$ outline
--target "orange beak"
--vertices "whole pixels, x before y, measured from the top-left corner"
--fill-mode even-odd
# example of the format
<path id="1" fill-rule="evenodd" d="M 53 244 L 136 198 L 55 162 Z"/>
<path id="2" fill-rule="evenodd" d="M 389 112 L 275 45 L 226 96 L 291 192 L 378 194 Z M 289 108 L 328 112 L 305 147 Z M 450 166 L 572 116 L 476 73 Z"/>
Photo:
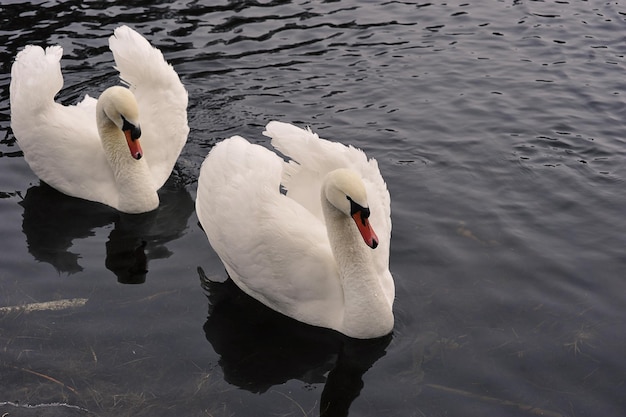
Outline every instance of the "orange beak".
<path id="1" fill-rule="evenodd" d="M 370 248 L 375 249 L 378 245 L 378 238 L 376 234 L 370 224 L 369 219 L 362 216 L 362 211 L 355 211 L 352 215 L 357 227 L 365 242 Z"/>
<path id="2" fill-rule="evenodd" d="M 138 137 L 137 139 L 133 139 L 131 135 L 131 130 L 125 130 L 124 132 L 130 152 L 133 158 L 137 160 L 141 159 L 142 155 L 143 157 L 143 153 Z"/>

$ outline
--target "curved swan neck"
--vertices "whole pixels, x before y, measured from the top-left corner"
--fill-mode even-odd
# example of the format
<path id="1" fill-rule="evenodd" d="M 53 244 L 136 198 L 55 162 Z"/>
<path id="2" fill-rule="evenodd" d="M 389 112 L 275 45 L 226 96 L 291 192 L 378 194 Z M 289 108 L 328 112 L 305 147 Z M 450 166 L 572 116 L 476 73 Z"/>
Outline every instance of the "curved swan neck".
<path id="1" fill-rule="evenodd" d="M 102 109 L 98 108 L 97 115 L 97 121 L 98 129 L 105 155 L 112 169 L 119 194 L 118 210 L 128 213 L 140 213 L 157 209 L 159 201 L 150 170 L 145 159 L 135 160 L 131 155 L 123 133 L 120 129 L 105 113 Z"/>
<path id="2" fill-rule="evenodd" d="M 372 249 L 365 244 L 352 219 L 333 206 L 326 198 L 322 197 L 322 205 L 328 236 L 338 269 L 344 293 L 344 312 L 342 332 L 352 337 L 361 338 L 366 338 L 390 332 L 393 326 L 393 315 L 391 307 L 384 295 L 371 253 Z M 371 319 L 376 316 L 376 320 Z"/>

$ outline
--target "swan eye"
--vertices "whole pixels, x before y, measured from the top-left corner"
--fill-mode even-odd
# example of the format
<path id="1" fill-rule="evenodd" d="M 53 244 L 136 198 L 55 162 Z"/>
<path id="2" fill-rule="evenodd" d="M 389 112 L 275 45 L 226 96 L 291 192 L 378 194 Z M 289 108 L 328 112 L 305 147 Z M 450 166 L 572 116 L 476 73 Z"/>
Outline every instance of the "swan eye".
<path id="1" fill-rule="evenodd" d="M 370 209 L 366 207 L 364 207 L 355 202 L 348 196 L 346 196 L 347 198 L 350 202 L 351 207 L 350 214 L 352 217 L 355 213 L 360 212 L 361 214 L 361 218 L 363 222 L 370 217 Z"/>
<path id="2" fill-rule="evenodd" d="M 141 135 L 141 130 L 139 126 L 135 126 L 135 125 L 131 123 L 122 115 L 121 117 L 123 121 L 122 130 L 123 131 L 130 131 L 132 141 L 139 139 Z"/>

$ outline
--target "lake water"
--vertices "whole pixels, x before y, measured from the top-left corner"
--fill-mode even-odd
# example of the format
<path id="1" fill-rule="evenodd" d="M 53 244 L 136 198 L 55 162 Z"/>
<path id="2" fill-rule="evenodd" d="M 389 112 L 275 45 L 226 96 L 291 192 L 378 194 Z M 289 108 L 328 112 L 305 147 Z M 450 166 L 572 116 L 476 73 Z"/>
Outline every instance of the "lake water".
<path id="1" fill-rule="evenodd" d="M 3 2 L 0 8 L 0 228 L 0 414 L 11 416 L 569 416 L 622 416 L 626 414 L 626 64 L 626 1 L 363 1 L 209 0 L 113 2 L 95 1 Z M 392 197 L 393 232 L 390 264 L 396 282 L 395 327 L 389 338 L 359 343 L 288 320 L 247 299 L 234 287 L 198 225 L 193 208 L 199 166 L 214 143 L 237 133 L 268 146 L 262 126 L 274 119 L 310 126 L 323 137 L 359 147 L 378 160 Z M 189 90 L 189 139 L 155 213 L 125 217 L 99 205 L 68 198 L 41 184 L 26 164 L 11 132 L 8 90 L 12 58 L 26 43 L 63 45 L 65 85 L 57 99 L 67 105 L 118 82 L 106 40 L 121 23 L 132 26 L 163 51 Z M 4 308 L 61 300 L 73 303 L 53 311 L 47 304 L 34 311 Z"/>

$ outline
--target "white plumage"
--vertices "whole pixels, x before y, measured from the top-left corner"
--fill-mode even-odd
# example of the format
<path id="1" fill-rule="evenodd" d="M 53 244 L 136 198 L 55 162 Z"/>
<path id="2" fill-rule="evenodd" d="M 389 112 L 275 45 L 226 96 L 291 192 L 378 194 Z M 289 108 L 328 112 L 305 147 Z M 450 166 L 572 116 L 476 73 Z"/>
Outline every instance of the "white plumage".
<path id="1" fill-rule="evenodd" d="M 97 100 L 88 96 L 76 105 L 64 106 L 55 102 L 54 98 L 63 85 L 60 63 L 62 49 L 59 45 L 44 48 L 28 44 L 17 56 L 11 71 L 10 99 L 11 107 L 11 123 L 14 134 L 28 164 L 39 178 L 58 190 L 68 195 L 106 204 L 124 212 L 137 213 L 153 210 L 158 206 L 157 190 L 165 183 L 186 141 L 189 130 L 187 123 L 187 93 L 174 69 L 165 61 L 161 52 L 135 31 L 125 26 L 116 29 L 108 41 L 120 76 L 134 95 L 129 95 L 119 91 L 109 94 L 108 103 L 115 109 L 98 125 L 96 114 Z M 141 155 L 132 154 L 127 147 L 125 152 L 114 155 L 105 153 L 103 144 L 125 139 L 122 130 L 124 120 L 119 117 L 125 117 L 132 127 L 141 129 Z M 128 120 L 130 116 L 120 113 L 120 108 L 134 113 L 138 107 L 137 120 Z M 113 125 L 117 126 L 119 132 L 113 130 Z"/>
<path id="2" fill-rule="evenodd" d="M 372 338 L 388 334 L 393 328 L 394 281 L 389 271 L 389 247 L 391 232 L 390 197 L 375 160 L 367 158 L 362 151 L 320 138 L 312 132 L 286 123 L 270 122 L 263 133 L 272 138 L 272 146 L 292 160 L 288 163 L 264 147 L 252 144 L 240 137 L 234 137 L 217 144 L 211 151 L 202 166 L 199 178 L 196 211 L 210 243 L 224 264 L 231 278 L 243 291 L 275 310 L 308 324 L 330 328 L 356 338 Z M 280 193 L 281 183 L 287 194 Z"/>

